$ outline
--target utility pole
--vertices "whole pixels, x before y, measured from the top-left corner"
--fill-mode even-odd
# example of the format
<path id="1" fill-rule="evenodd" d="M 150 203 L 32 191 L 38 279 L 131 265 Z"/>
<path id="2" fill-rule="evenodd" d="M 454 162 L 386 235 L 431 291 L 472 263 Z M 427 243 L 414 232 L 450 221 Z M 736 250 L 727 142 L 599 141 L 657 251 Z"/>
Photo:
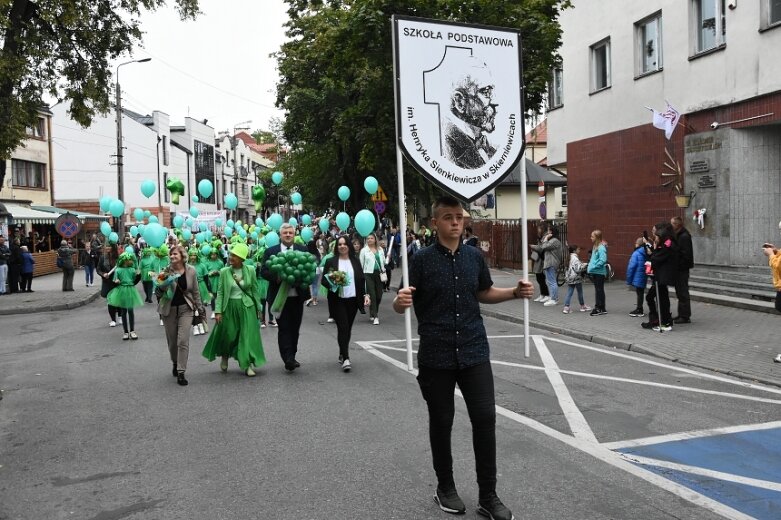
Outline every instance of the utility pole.
<path id="1" fill-rule="evenodd" d="M 117 199 L 124 201 L 123 176 L 123 149 L 122 126 L 122 120 L 121 89 L 119 81 L 119 70 L 121 66 L 133 63 L 143 63 L 151 61 L 151 58 L 143 58 L 143 59 L 127 61 L 118 65 L 116 69 L 116 83 L 115 87 L 116 99 L 115 107 L 116 111 L 117 137 L 117 152 L 116 156 L 117 160 Z M 124 238 L 124 214 L 118 218 L 117 229 L 117 233 L 121 242 Z"/>

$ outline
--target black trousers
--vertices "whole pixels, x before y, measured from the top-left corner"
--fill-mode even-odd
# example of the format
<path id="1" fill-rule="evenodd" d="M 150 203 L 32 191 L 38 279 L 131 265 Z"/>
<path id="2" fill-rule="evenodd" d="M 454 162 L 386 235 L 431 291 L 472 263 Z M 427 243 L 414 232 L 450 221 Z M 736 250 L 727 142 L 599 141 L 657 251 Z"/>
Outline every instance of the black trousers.
<path id="1" fill-rule="evenodd" d="M 646 301 L 649 307 L 649 321 L 652 323 L 659 323 L 659 317 L 656 306 L 657 288 L 658 286 L 659 310 L 661 313 L 661 323 L 666 325 L 668 324 L 672 324 L 672 318 L 670 310 L 670 304 L 668 286 L 661 284 L 654 284 L 649 290 L 646 297 Z"/>
<path id="2" fill-rule="evenodd" d="M 142 281 L 142 285 L 144 290 L 145 296 L 145 302 L 150 303 L 152 302 L 153 288 L 153 283 L 150 279 L 150 281 Z"/>
<path id="3" fill-rule="evenodd" d="M 33 277 L 33 273 L 32 272 L 28 273 L 20 273 L 21 278 L 20 283 L 20 290 L 23 292 L 31 290 L 31 286 Z"/>
<path id="4" fill-rule="evenodd" d="M 286 301 L 281 313 L 277 318 L 278 330 L 278 344 L 281 357 L 284 363 L 295 361 L 296 356 L 301 323 L 302 323 L 304 300 L 299 296 L 289 296 Z"/>
<path id="5" fill-rule="evenodd" d="M 328 295 L 329 305 L 333 311 L 333 315 L 337 328 L 337 338 L 340 356 L 344 359 L 349 359 L 349 347 L 351 336 L 351 332 L 358 309 L 358 297 L 344 298 L 340 298 L 334 292 L 329 291 Z"/>
<path id="6" fill-rule="evenodd" d="M 536 280 L 540 288 L 540 294 L 543 296 L 549 296 L 549 290 L 547 284 L 545 273 L 541 272 L 542 273 L 535 273 Z"/>
<path id="7" fill-rule="evenodd" d="M 604 275 L 596 274 L 592 274 L 591 277 L 595 290 L 595 308 L 602 310 L 606 310 L 606 301 L 604 289 L 605 277 Z"/>
<path id="8" fill-rule="evenodd" d="M 678 302 L 678 316 L 684 318 L 691 318 L 691 306 L 689 290 L 689 270 L 682 270 L 678 272 L 675 287 L 675 291 Z"/>
<path id="9" fill-rule="evenodd" d="M 481 497 L 496 490 L 496 440 L 495 429 L 496 419 L 493 376 L 490 361 L 478 365 L 456 370 L 441 370 L 420 366 L 417 379 L 423 396 L 427 403 L 429 415 L 429 433 L 434 469 L 440 486 L 448 486 L 454 483 L 452 466 L 451 433 L 455 413 L 454 400 L 454 392 L 456 383 L 463 394 L 472 426 L 473 449 L 475 454 L 477 481 Z"/>
<path id="10" fill-rule="evenodd" d="M 643 308 L 643 304 L 645 292 L 645 289 L 641 287 L 635 287 L 637 300 L 636 309 L 642 310 Z"/>
<path id="11" fill-rule="evenodd" d="M 781 291 L 776 292 L 775 303 L 775 309 L 779 312 L 781 312 Z"/>

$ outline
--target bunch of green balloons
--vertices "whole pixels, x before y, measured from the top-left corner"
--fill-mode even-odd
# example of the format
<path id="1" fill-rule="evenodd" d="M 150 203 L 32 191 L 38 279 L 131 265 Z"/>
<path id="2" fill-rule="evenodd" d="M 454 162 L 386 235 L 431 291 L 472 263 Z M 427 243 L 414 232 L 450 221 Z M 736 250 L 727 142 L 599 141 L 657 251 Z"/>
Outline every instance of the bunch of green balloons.
<path id="1" fill-rule="evenodd" d="M 279 277 L 282 282 L 276 297 L 271 307 L 272 312 L 277 313 L 281 311 L 285 304 L 290 287 L 297 285 L 306 286 L 311 285 L 316 275 L 316 269 L 317 265 L 315 257 L 311 254 L 307 252 L 294 250 L 291 249 L 283 253 L 279 253 L 269 258 L 266 262 L 266 266 L 270 269 L 272 273 Z"/>

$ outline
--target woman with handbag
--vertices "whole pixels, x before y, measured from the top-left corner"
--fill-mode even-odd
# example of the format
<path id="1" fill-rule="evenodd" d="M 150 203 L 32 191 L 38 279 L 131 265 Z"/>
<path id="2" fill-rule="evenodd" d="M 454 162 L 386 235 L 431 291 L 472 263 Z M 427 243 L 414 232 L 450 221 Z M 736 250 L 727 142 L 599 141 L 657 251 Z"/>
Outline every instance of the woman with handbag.
<path id="1" fill-rule="evenodd" d="M 228 358 L 233 357 L 248 377 L 256 376 L 253 366 L 260 367 L 266 362 L 259 330 L 259 320 L 261 316 L 259 286 L 254 267 L 244 264 L 249 254 L 249 248 L 245 243 L 237 242 L 230 248 L 229 266 L 221 268 L 215 305 L 215 316 L 216 324 L 201 354 L 212 362 L 217 356 L 221 357 L 220 369 L 224 372 L 228 370 Z"/>
<path id="2" fill-rule="evenodd" d="M 177 383 L 182 386 L 189 385 L 185 375 L 189 354 L 189 343 L 192 321 L 196 311 L 201 315 L 205 312 L 198 287 L 197 276 L 194 268 L 186 264 L 186 252 L 184 247 L 176 245 L 170 249 L 169 258 L 170 264 L 157 275 L 157 283 L 155 291 L 158 301 L 158 312 L 163 322 L 168 347 L 172 364 L 172 375 L 177 378 Z"/>
<path id="3" fill-rule="evenodd" d="M 370 319 L 374 325 L 379 325 L 378 311 L 383 293 L 384 284 L 387 279 L 387 275 L 385 272 L 384 260 L 385 256 L 383 249 L 379 246 L 376 235 L 373 232 L 366 236 L 366 245 L 361 249 L 359 258 L 363 274 L 365 278 L 367 292 L 371 300 L 370 307 Z"/>
<path id="4" fill-rule="evenodd" d="M 349 356 L 349 346 L 352 328 L 357 311 L 371 303 L 369 294 L 366 289 L 366 281 L 361 264 L 356 257 L 347 235 L 341 235 L 336 242 L 336 254 L 325 262 L 321 283 L 330 290 L 327 296 L 333 319 L 337 326 L 337 338 L 340 352 L 339 361 L 344 372 L 350 372 L 352 365 Z"/>

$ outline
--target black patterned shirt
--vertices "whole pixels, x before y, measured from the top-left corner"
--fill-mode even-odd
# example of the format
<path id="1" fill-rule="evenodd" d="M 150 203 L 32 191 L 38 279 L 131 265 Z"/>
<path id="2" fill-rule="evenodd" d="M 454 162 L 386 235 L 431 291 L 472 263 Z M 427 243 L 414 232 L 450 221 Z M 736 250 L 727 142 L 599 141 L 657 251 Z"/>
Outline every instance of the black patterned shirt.
<path id="1" fill-rule="evenodd" d="M 418 365 L 436 369 L 454 369 L 470 367 L 489 361 L 489 346 L 479 307 L 478 294 L 494 285 L 480 249 L 461 245 L 452 253 L 438 242 L 419 251 L 410 259 L 410 285 L 414 287 L 413 304 L 418 323 L 418 334 L 420 338 L 418 353 Z"/>

